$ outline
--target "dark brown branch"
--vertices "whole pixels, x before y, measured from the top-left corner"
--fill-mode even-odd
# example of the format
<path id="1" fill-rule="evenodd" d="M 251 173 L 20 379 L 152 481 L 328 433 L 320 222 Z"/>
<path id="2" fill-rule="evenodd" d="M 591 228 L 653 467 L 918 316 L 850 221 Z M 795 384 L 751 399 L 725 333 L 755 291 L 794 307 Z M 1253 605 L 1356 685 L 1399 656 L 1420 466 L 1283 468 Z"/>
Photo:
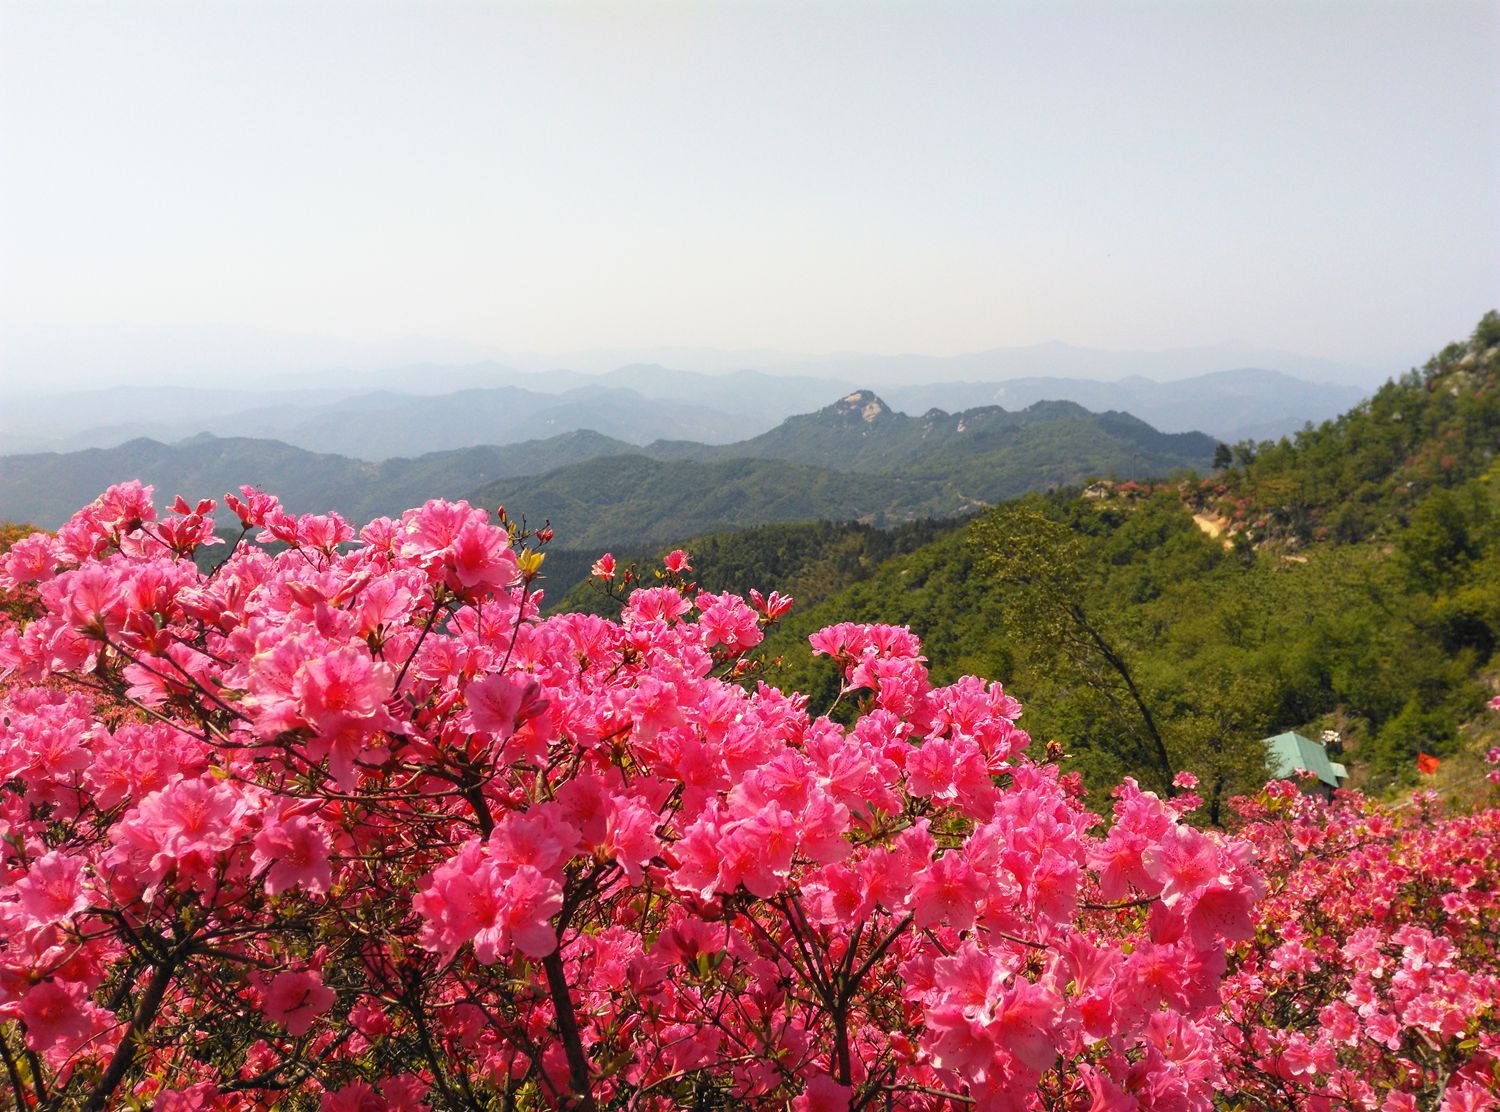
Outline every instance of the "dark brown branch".
<path id="1" fill-rule="evenodd" d="M 3 1032 L 0 1032 L 0 1056 L 3 1060 L 10 1078 L 16 1109 L 28 1107 L 27 1091 L 21 1079 L 18 1066 L 12 1056 Z"/>
<path id="2" fill-rule="evenodd" d="M 1106 662 L 1120 677 L 1140 714 L 1151 740 L 1155 758 L 1170 793 L 1173 789 L 1171 782 L 1175 773 L 1163 739 L 1159 731 L 1154 718 L 1127 665 L 1089 621 L 1081 607 L 1075 603 L 1070 606 L 1071 615 L 1079 627 L 1094 645 Z"/>
<path id="3" fill-rule="evenodd" d="M 90 1094 L 84 1106 L 85 1112 L 102 1112 L 133 1063 L 146 1033 L 155 1019 L 165 993 L 177 969 L 176 956 L 172 955 L 154 967 L 152 976 L 136 1008 L 129 1030 L 117 1049 L 104 1073 Z"/>
<path id="4" fill-rule="evenodd" d="M 562 1039 L 576 1101 L 575 1107 L 581 1112 L 596 1112 L 597 1106 L 592 1095 L 588 1062 L 585 1055 L 563 963 L 560 946 L 542 961 L 554 1006 L 560 1035 Z"/>

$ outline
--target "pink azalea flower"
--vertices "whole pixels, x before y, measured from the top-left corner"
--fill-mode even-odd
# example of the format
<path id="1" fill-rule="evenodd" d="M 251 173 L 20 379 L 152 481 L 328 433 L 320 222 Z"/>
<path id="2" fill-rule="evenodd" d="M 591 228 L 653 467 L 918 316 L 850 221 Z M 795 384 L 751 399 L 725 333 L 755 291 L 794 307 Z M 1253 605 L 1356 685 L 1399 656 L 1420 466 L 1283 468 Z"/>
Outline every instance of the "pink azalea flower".
<path id="1" fill-rule="evenodd" d="M 1190 895 L 1220 873 L 1218 851 L 1211 839 L 1190 827 L 1173 826 L 1161 840 L 1146 847 L 1142 853 L 1142 862 L 1148 874 L 1161 884 L 1161 897 L 1169 902 Z"/>
<path id="2" fill-rule="evenodd" d="M 580 832 L 562 817 L 562 807 L 554 804 L 544 804 L 524 813 L 511 813 L 497 824 L 489 839 L 488 850 L 494 860 L 506 866 L 527 865 L 547 874 L 557 874 L 579 848 Z"/>
<path id="3" fill-rule="evenodd" d="M 620 864 L 629 882 L 637 885 L 643 878 L 643 868 L 653 860 L 661 850 L 661 844 L 656 835 L 657 818 L 655 812 L 639 804 L 628 801 L 616 800 L 607 817 L 605 831 L 599 847 L 599 852 Z"/>
<path id="4" fill-rule="evenodd" d="M 491 591 L 508 587 L 517 581 L 519 567 L 505 530 L 485 523 L 481 520 L 469 519 L 453 540 L 448 565 L 451 569 L 449 579 L 450 586 L 469 592 Z"/>
<path id="5" fill-rule="evenodd" d="M 303 547 L 315 549 L 330 555 L 338 545 L 353 538 L 354 529 L 335 512 L 324 515 L 316 514 L 303 515 L 296 520 L 294 542 Z"/>
<path id="6" fill-rule="evenodd" d="M 48 926 L 70 918 L 88 907 L 89 900 L 84 888 L 83 878 L 84 860 L 54 850 L 36 860 L 28 872 L 15 886 L 21 908 L 26 914 L 32 927 Z"/>
<path id="7" fill-rule="evenodd" d="M 1288 1078 L 1311 1077 L 1317 1073 L 1317 1066 L 1314 1060 L 1311 1045 L 1304 1036 L 1298 1034 L 1289 1039 L 1281 1055 L 1280 1066 Z"/>
<path id="8" fill-rule="evenodd" d="M 182 1089 L 159 1090 L 155 1093 L 152 1103 L 153 1112 L 213 1112 L 221 1107 L 219 1090 L 210 1082 L 201 1082 Z"/>
<path id="9" fill-rule="evenodd" d="M 178 779 L 142 800 L 113 830 L 113 838 L 124 859 L 139 863 L 141 878 L 153 887 L 173 868 L 179 869 L 181 883 L 193 883 L 205 880 L 214 860 L 240 842 L 247 805 L 240 789 L 212 777 L 200 777 L 193 779 Z"/>
<path id="10" fill-rule="evenodd" d="M 1054 1033 L 1063 1018 L 1063 1000 L 1049 989 L 1022 979 L 1016 980 L 995 1005 L 993 1027 L 1001 1046 L 1033 1074 L 1039 1074 L 1051 1065 L 1056 1056 Z"/>
<path id="11" fill-rule="evenodd" d="M 103 1056 L 110 1051 L 119 1034 L 115 1016 L 92 1002 L 84 984 L 47 979 L 30 987 L 22 997 L 16 1013 L 25 1026 L 25 1040 L 28 1048 L 43 1055 L 56 1067 L 80 1055 Z M 101 1038 L 112 1029 L 116 1029 L 114 1039 Z"/>
<path id="12" fill-rule="evenodd" d="M 700 611 L 698 623 L 706 647 L 721 645 L 733 651 L 742 651 L 758 645 L 763 638 L 757 615 L 743 600 L 729 594 L 717 596 L 704 593 L 698 596 L 696 603 Z"/>
<path id="13" fill-rule="evenodd" d="M 519 721 L 525 718 L 524 711 L 529 710 L 534 714 L 546 705 L 541 699 L 538 685 L 532 680 L 517 680 L 500 673 L 494 673 L 472 682 L 465 688 L 464 693 L 473 729 L 489 733 L 502 740 L 510 737 L 515 731 Z"/>
<path id="14" fill-rule="evenodd" d="M 251 866 L 258 871 L 266 870 L 264 887 L 267 894 L 274 895 L 299 886 L 310 895 L 325 895 L 329 890 L 332 880 L 329 836 L 321 821 L 310 815 L 276 816 L 268 815 L 262 827 L 255 835 Z"/>
<path id="15" fill-rule="evenodd" d="M 384 720 L 383 705 L 392 693 L 394 672 L 388 664 L 373 660 L 367 648 L 351 645 L 318 654 L 301 666 L 292 683 L 292 690 L 300 715 L 318 730 L 331 731 L 339 729 L 350 719 Z"/>
<path id="16" fill-rule="evenodd" d="M 832 1077 L 820 1075 L 810 1079 L 803 1092 L 791 1102 L 792 1112 L 846 1112 L 850 1109 L 853 1092 L 852 1087 L 838 1083 Z"/>
<path id="17" fill-rule="evenodd" d="M 388 1112 L 388 1104 L 371 1085 L 363 1081 L 354 1081 L 336 1090 L 325 1092 L 319 1105 L 319 1112 Z"/>
<path id="18" fill-rule="evenodd" d="M 734 826 L 730 840 L 734 848 L 725 854 L 719 877 L 720 891 L 731 891 L 741 883 L 756 896 L 768 898 L 783 890 L 789 877 L 799 834 L 799 827 L 794 815 L 771 802 Z"/>
<path id="19" fill-rule="evenodd" d="M 1203 947 L 1211 946 L 1215 940 L 1244 941 L 1254 937 L 1254 926 L 1252 912 L 1258 894 L 1251 886 L 1243 882 L 1217 878 L 1198 892 L 1188 913 L 1188 928 L 1196 945 Z"/>
<path id="20" fill-rule="evenodd" d="M 225 494 L 225 503 L 236 515 L 245 527 L 262 526 L 270 515 L 280 512 L 279 500 L 251 486 L 242 486 L 239 491 L 243 498 L 230 494 Z"/>
<path id="21" fill-rule="evenodd" d="M 35 533 L 14 543 L 6 554 L 0 558 L 0 587 L 13 588 L 23 584 L 47 581 L 52 577 L 58 564 L 58 555 L 54 538 L 41 533 Z"/>
<path id="22" fill-rule="evenodd" d="M 777 591 L 773 591 L 767 596 L 763 596 L 758 590 L 750 589 L 749 596 L 751 603 L 767 622 L 775 622 L 792 608 L 795 600 L 790 596 L 785 596 Z"/>
<path id="23" fill-rule="evenodd" d="M 115 637 L 124 628 L 126 605 L 120 575 L 115 571 L 101 564 L 91 563 L 76 571 L 63 573 L 43 586 L 43 597 L 47 599 L 57 598 L 61 603 L 61 611 L 72 628 L 90 637 Z"/>
<path id="24" fill-rule="evenodd" d="M 386 1104 L 384 1112 L 428 1112 L 425 1098 L 430 1088 L 429 1083 L 415 1074 L 407 1073 L 384 1079 L 379 1085 L 380 1093 Z"/>
<path id="25" fill-rule="evenodd" d="M 502 866 L 489 857 L 478 842 L 471 842 L 455 857 L 435 870 L 413 904 L 423 918 L 422 945 L 450 960 L 462 945 L 473 943 L 477 960 L 490 965 L 511 950 L 512 946 L 535 958 L 545 957 L 557 948 L 557 938 L 549 919 L 563 907 L 561 883 L 530 865 Z"/>
<path id="26" fill-rule="evenodd" d="M 1465 1081 L 1450 1086 L 1443 1095 L 1439 1108 L 1440 1112 L 1493 1112 L 1500 1107 L 1500 1097 L 1488 1086 Z"/>
<path id="27" fill-rule="evenodd" d="M 335 1001 L 335 994 L 326 987 L 319 973 L 304 970 L 280 973 L 272 980 L 264 995 L 262 1009 L 267 1018 L 282 1025 L 292 1036 L 301 1036 L 309 1030 L 317 1017 L 331 1009 Z"/>
<path id="28" fill-rule="evenodd" d="M 984 884 L 961 854 L 949 852 L 942 855 L 929 866 L 914 875 L 911 891 L 911 903 L 915 924 L 921 928 L 945 924 L 957 930 L 967 930 L 974 922 L 976 906 L 985 893 Z"/>

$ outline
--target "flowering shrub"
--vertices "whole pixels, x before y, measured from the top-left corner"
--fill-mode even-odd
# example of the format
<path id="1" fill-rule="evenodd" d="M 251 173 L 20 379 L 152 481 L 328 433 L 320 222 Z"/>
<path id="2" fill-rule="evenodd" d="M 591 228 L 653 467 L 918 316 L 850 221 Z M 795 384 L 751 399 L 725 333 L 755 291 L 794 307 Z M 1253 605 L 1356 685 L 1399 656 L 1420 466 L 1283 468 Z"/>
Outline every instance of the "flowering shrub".
<path id="1" fill-rule="evenodd" d="M 812 646 L 842 670 L 852 725 L 809 713 L 805 698 L 747 680 L 742 661 L 789 599 L 696 594 L 676 574 L 630 595 L 619 623 L 579 614 L 537 618 L 539 556 L 467 504 L 439 502 L 355 529 L 334 514 L 293 516 L 256 490 L 227 498 L 242 535 L 208 572 L 212 503 L 177 503 L 161 518 L 138 483 L 110 489 L 53 536 L 20 541 L 3 561 L 4 584 L 37 592 L 35 617 L 0 633 L 0 1006 L 4 1074 L 16 1107 L 386 1110 L 561 1107 L 1024 1108 L 1208 1108 L 1222 1081 L 1212 1042 L 1227 944 L 1251 938 L 1251 907 L 1262 886 L 1249 846 L 1185 825 L 1190 795 L 1166 802 L 1126 782 L 1104 834 L 1071 779 L 1029 758 L 1015 700 L 977 678 L 933 688 L 916 640 L 905 628 L 839 625 L 816 634 Z"/>
<path id="2" fill-rule="evenodd" d="M 1242 833 L 1270 876 L 1270 890 L 1256 912 L 1256 939 L 1236 954 L 1235 969 L 1225 982 L 1226 1006 L 1219 1047 L 1229 1087 L 1243 1108 L 1412 1110 L 1436 1109 L 1469 1112 L 1500 1107 L 1494 1097 L 1500 1083 L 1500 810 L 1445 817 L 1431 792 L 1416 798 L 1413 812 L 1386 812 L 1348 791 L 1330 804 L 1282 782 L 1242 806 L 1249 821 Z"/>

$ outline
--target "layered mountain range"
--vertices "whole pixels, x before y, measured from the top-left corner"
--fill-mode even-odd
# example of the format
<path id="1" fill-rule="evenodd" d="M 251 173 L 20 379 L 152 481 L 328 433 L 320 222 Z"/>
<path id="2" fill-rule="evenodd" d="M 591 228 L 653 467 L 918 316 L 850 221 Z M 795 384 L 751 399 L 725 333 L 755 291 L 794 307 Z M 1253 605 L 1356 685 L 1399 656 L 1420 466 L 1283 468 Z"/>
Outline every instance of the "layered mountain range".
<path id="1" fill-rule="evenodd" d="M 541 373 L 519 372 L 498 363 L 459 366 L 419 365 L 369 375 L 327 378 L 322 386 L 296 388 L 263 378 L 254 390 L 167 386 L 126 386 L 68 392 L 11 392 L 0 398 L 0 448 L 9 453 L 112 448 L 143 437 L 171 444 L 204 431 L 219 437 L 271 438 L 314 452 L 377 460 L 484 445 L 511 444 L 585 429 L 642 446 L 659 439 L 723 444 L 770 431 L 788 417 L 808 413 L 863 384 L 834 376 L 771 374 L 751 369 L 710 375 L 649 364 L 631 364 L 597 376 L 564 370 Z M 1201 431 L 1227 442 L 1277 437 L 1344 411 L 1363 395 L 1358 387 L 1307 382 L 1275 371 L 1242 368 L 1165 382 L 1134 376 L 1112 381 L 1083 378 L 1023 377 L 1003 380 L 929 381 L 880 387 L 882 396 L 896 408 L 918 414 L 934 408 L 955 412 L 995 405 L 1018 411 L 1042 400 L 1068 400 L 1095 412 L 1126 411 L 1165 432 Z"/>
<path id="2" fill-rule="evenodd" d="M 954 517 L 1011 495 L 1107 474 L 1140 475 L 1208 465 L 1217 442 L 1201 433 L 1166 434 L 1125 413 L 1092 413 L 1071 402 L 1040 402 L 1016 413 L 993 405 L 950 414 L 936 409 L 915 417 L 896 411 L 870 391 L 854 391 L 816 412 L 792 417 L 762 434 L 728 444 L 662 439 L 643 446 L 590 431 L 571 431 L 541 439 L 370 461 L 336 453 L 315 453 L 277 439 L 201 434 L 171 443 L 141 437 L 112 448 L 0 456 L 0 517 L 54 527 L 108 484 L 130 477 L 154 484 L 161 496 L 215 497 L 249 482 L 275 493 L 295 512 L 334 509 L 355 521 L 398 512 L 435 496 L 525 512 L 533 523 L 549 518 L 563 543 L 579 548 L 655 543 L 703 531 L 755 523 L 815 519 L 892 523 L 924 517 Z"/>

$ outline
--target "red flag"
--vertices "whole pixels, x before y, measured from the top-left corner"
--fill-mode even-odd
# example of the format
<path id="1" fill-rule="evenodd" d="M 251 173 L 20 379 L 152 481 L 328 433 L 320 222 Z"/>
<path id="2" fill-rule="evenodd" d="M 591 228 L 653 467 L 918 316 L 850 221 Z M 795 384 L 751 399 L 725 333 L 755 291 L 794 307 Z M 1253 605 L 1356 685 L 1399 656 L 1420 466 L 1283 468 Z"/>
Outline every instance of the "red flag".
<path id="1" fill-rule="evenodd" d="M 1435 774 L 1441 762 L 1438 758 L 1434 757 L 1423 752 L 1419 752 L 1417 759 L 1417 767 L 1419 772 L 1423 775 L 1431 775 Z"/>

